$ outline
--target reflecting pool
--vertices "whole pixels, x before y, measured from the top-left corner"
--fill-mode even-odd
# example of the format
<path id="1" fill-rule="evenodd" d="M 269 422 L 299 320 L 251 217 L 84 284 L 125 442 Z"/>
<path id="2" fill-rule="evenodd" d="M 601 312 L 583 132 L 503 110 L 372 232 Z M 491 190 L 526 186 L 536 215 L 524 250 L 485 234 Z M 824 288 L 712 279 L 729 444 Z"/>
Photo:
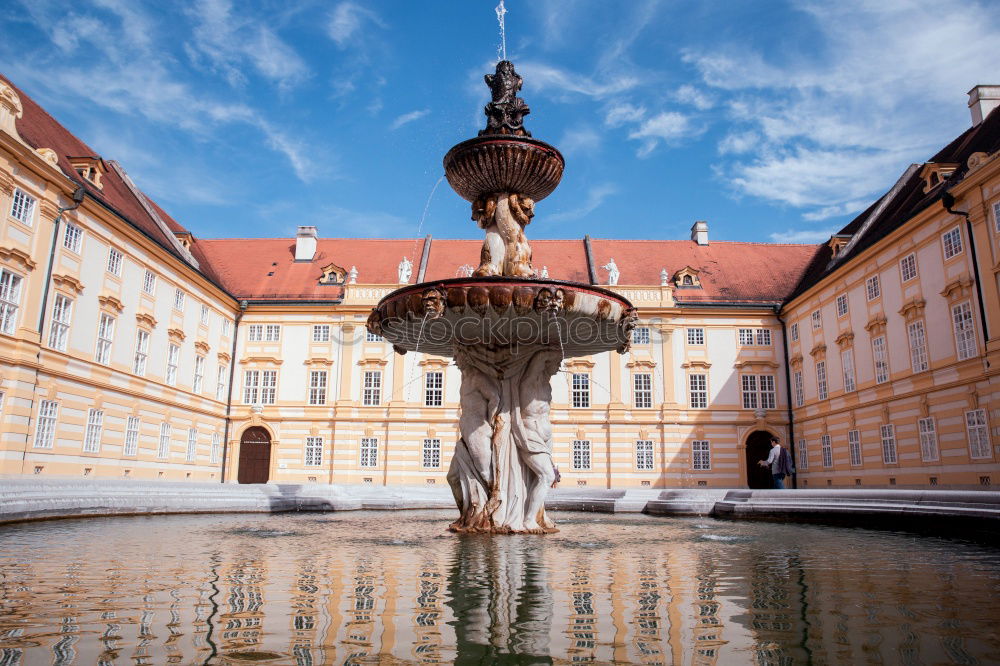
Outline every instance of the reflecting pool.
<path id="1" fill-rule="evenodd" d="M 788 664 L 811 663 L 982 663 L 1000 656 L 1000 549 L 980 544 L 899 533 L 803 525 L 567 513 L 555 513 L 561 532 L 546 536 L 458 536 L 444 531 L 454 511 L 129 517 L 43 522 L 0 527 L 0 664 L 156 664 L 567 663 Z"/>

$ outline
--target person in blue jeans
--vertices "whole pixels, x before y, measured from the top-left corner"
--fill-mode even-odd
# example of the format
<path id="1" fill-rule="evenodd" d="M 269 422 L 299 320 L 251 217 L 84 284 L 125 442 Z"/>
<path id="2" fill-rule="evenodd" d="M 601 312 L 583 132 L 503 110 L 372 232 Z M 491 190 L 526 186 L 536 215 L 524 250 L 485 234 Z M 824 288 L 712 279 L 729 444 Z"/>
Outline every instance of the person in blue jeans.
<path id="1" fill-rule="evenodd" d="M 784 477 L 792 473 L 790 457 L 787 451 L 780 444 L 778 436 L 772 435 L 771 440 L 772 447 L 766 460 L 758 461 L 762 467 L 770 467 L 774 489 L 784 489 Z"/>

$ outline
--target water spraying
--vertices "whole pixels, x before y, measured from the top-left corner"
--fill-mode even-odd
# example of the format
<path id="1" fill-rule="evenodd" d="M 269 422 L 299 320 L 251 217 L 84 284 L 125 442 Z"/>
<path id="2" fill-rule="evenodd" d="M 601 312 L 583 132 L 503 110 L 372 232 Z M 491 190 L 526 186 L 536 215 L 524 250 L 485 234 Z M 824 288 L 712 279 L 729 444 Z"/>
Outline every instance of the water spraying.
<path id="1" fill-rule="evenodd" d="M 507 60 L 505 29 L 505 15 L 507 11 L 504 5 L 504 0 L 501 0 L 495 9 L 498 20 L 500 32 L 501 42 L 498 48 L 497 57 L 498 61 L 503 60 Z"/>

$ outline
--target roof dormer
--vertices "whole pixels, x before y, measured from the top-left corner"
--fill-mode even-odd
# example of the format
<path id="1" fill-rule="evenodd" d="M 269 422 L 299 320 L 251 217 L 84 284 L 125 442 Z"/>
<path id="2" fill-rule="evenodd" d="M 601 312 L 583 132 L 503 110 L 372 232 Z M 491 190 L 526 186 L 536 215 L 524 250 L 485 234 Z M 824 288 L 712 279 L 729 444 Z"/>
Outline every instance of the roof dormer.
<path id="1" fill-rule="evenodd" d="M 926 193 L 947 179 L 958 168 L 959 164 L 955 163 L 937 163 L 929 162 L 924 164 L 920 172 L 920 176 L 924 181 L 924 185 L 923 192 Z"/>
<path id="2" fill-rule="evenodd" d="M 342 285 L 345 283 L 347 272 L 344 268 L 333 263 L 321 268 L 322 273 L 318 284 L 325 285 Z"/>
<path id="3" fill-rule="evenodd" d="M 689 266 L 679 270 L 674 274 L 674 283 L 679 288 L 701 288 L 699 276 L 699 271 Z"/>
<path id="4" fill-rule="evenodd" d="M 83 178 L 98 188 L 102 188 L 102 176 L 107 172 L 107 168 L 103 160 L 98 156 L 80 156 L 67 158 L 75 171 Z"/>
<path id="5" fill-rule="evenodd" d="M 184 231 L 175 231 L 174 234 L 175 236 L 184 248 L 190 250 L 192 244 L 195 240 L 192 233 L 186 230 Z"/>
<path id="6" fill-rule="evenodd" d="M 839 256 L 852 237 L 850 234 L 833 234 L 828 241 L 828 245 L 831 249 L 831 255 L 834 259 Z"/>

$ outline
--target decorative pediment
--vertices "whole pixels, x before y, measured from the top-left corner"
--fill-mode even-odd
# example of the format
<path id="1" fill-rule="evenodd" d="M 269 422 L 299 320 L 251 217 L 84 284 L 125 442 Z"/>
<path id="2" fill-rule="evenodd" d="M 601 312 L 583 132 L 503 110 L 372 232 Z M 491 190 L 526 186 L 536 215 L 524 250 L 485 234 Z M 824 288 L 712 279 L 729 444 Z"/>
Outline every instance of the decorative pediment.
<path id="1" fill-rule="evenodd" d="M 203 355 L 207 355 L 210 350 L 210 346 L 205 340 L 199 340 L 194 343 L 194 346 L 197 354 Z"/>
<path id="2" fill-rule="evenodd" d="M 792 368 L 797 368 L 795 369 L 801 368 L 803 360 L 802 354 L 796 354 L 789 359 L 789 362 Z"/>
<path id="3" fill-rule="evenodd" d="M 701 286 L 699 275 L 699 271 L 690 266 L 687 266 L 675 272 L 673 279 L 675 285 L 680 288 L 700 288 Z"/>
<path id="4" fill-rule="evenodd" d="M 587 357 L 580 357 L 567 360 L 565 363 L 566 368 L 569 372 L 582 373 L 591 371 L 595 366 L 594 362 Z"/>
<path id="5" fill-rule="evenodd" d="M 820 358 L 825 357 L 827 346 L 823 343 L 818 343 L 810 350 L 809 354 L 814 358 Z"/>
<path id="6" fill-rule="evenodd" d="M 940 293 L 947 301 L 952 302 L 967 299 L 971 294 L 971 289 L 973 282 L 971 278 L 967 274 L 963 274 L 962 276 L 947 284 Z"/>
<path id="7" fill-rule="evenodd" d="M 271 356 L 248 356 L 241 359 L 240 363 L 246 365 L 281 365 L 284 360 Z"/>
<path id="8" fill-rule="evenodd" d="M 958 167 L 959 163 L 937 163 L 929 162 L 924 164 L 919 174 L 920 178 L 924 181 L 924 186 L 923 191 L 925 194 L 948 178 Z"/>
<path id="9" fill-rule="evenodd" d="M 358 365 L 373 370 L 383 368 L 388 364 L 387 360 L 383 358 L 363 358 L 358 361 Z"/>
<path id="10" fill-rule="evenodd" d="M 220 351 L 217 353 L 217 357 L 220 363 L 227 364 L 231 361 L 231 357 L 229 353 L 224 351 Z"/>
<path id="11" fill-rule="evenodd" d="M 304 365 L 309 366 L 329 367 L 333 365 L 334 361 L 330 358 L 317 356 L 312 357 L 308 358 L 304 361 Z"/>
<path id="12" fill-rule="evenodd" d="M 119 314 L 124 310 L 124 305 L 119 298 L 111 294 L 106 293 L 99 296 L 98 300 L 101 308 L 112 311 Z"/>
<path id="13" fill-rule="evenodd" d="M 879 313 L 872 317 L 865 325 L 865 330 L 872 336 L 877 336 L 884 333 L 887 321 L 883 314 Z"/>
<path id="14" fill-rule="evenodd" d="M 334 263 L 331 263 L 321 269 L 321 275 L 319 278 L 319 284 L 326 285 L 341 285 L 345 284 L 348 271 L 344 268 Z"/>
<path id="15" fill-rule="evenodd" d="M 695 358 L 693 359 L 689 359 L 682 363 L 681 367 L 686 368 L 692 368 L 707 369 L 711 367 L 711 363 L 707 359 L 699 358 Z"/>
<path id="16" fill-rule="evenodd" d="M 137 323 L 140 327 L 155 328 L 157 324 L 157 320 L 150 312 L 141 311 L 136 314 Z"/>
<path id="17" fill-rule="evenodd" d="M 168 336 L 172 341 L 180 343 L 184 341 L 186 337 L 184 331 L 178 328 L 169 328 L 168 331 Z"/>
<path id="18" fill-rule="evenodd" d="M 20 268 L 22 272 L 30 271 L 34 269 L 36 264 L 27 252 L 17 248 L 0 247 L 0 261 Z"/>
<path id="19" fill-rule="evenodd" d="M 84 286 L 82 282 L 74 276 L 61 274 L 52 274 L 52 280 L 57 289 L 78 295 L 84 290 Z"/>
<path id="20" fill-rule="evenodd" d="M 773 370 L 778 368 L 779 364 L 773 360 L 761 359 L 745 359 L 737 362 L 734 366 L 734 368 L 744 370 Z"/>
<path id="21" fill-rule="evenodd" d="M 923 316 L 924 310 L 926 303 L 925 299 L 921 298 L 915 298 L 906 302 L 899 311 L 899 314 L 903 316 L 908 323 Z"/>
<path id="22" fill-rule="evenodd" d="M 838 346 L 842 349 L 846 349 L 853 346 L 853 343 L 855 335 L 853 331 L 845 331 L 836 337 L 836 342 Z"/>
<path id="23" fill-rule="evenodd" d="M 634 355 L 631 360 L 626 364 L 628 368 L 637 369 L 647 369 L 652 370 L 657 366 L 656 362 L 647 357 L 636 358 Z"/>
<path id="24" fill-rule="evenodd" d="M 441 357 L 431 356 L 426 356 L 417 364 L 428 370 L 438 370 L 447 367 L 450 363 L 449 359 Z"/>

